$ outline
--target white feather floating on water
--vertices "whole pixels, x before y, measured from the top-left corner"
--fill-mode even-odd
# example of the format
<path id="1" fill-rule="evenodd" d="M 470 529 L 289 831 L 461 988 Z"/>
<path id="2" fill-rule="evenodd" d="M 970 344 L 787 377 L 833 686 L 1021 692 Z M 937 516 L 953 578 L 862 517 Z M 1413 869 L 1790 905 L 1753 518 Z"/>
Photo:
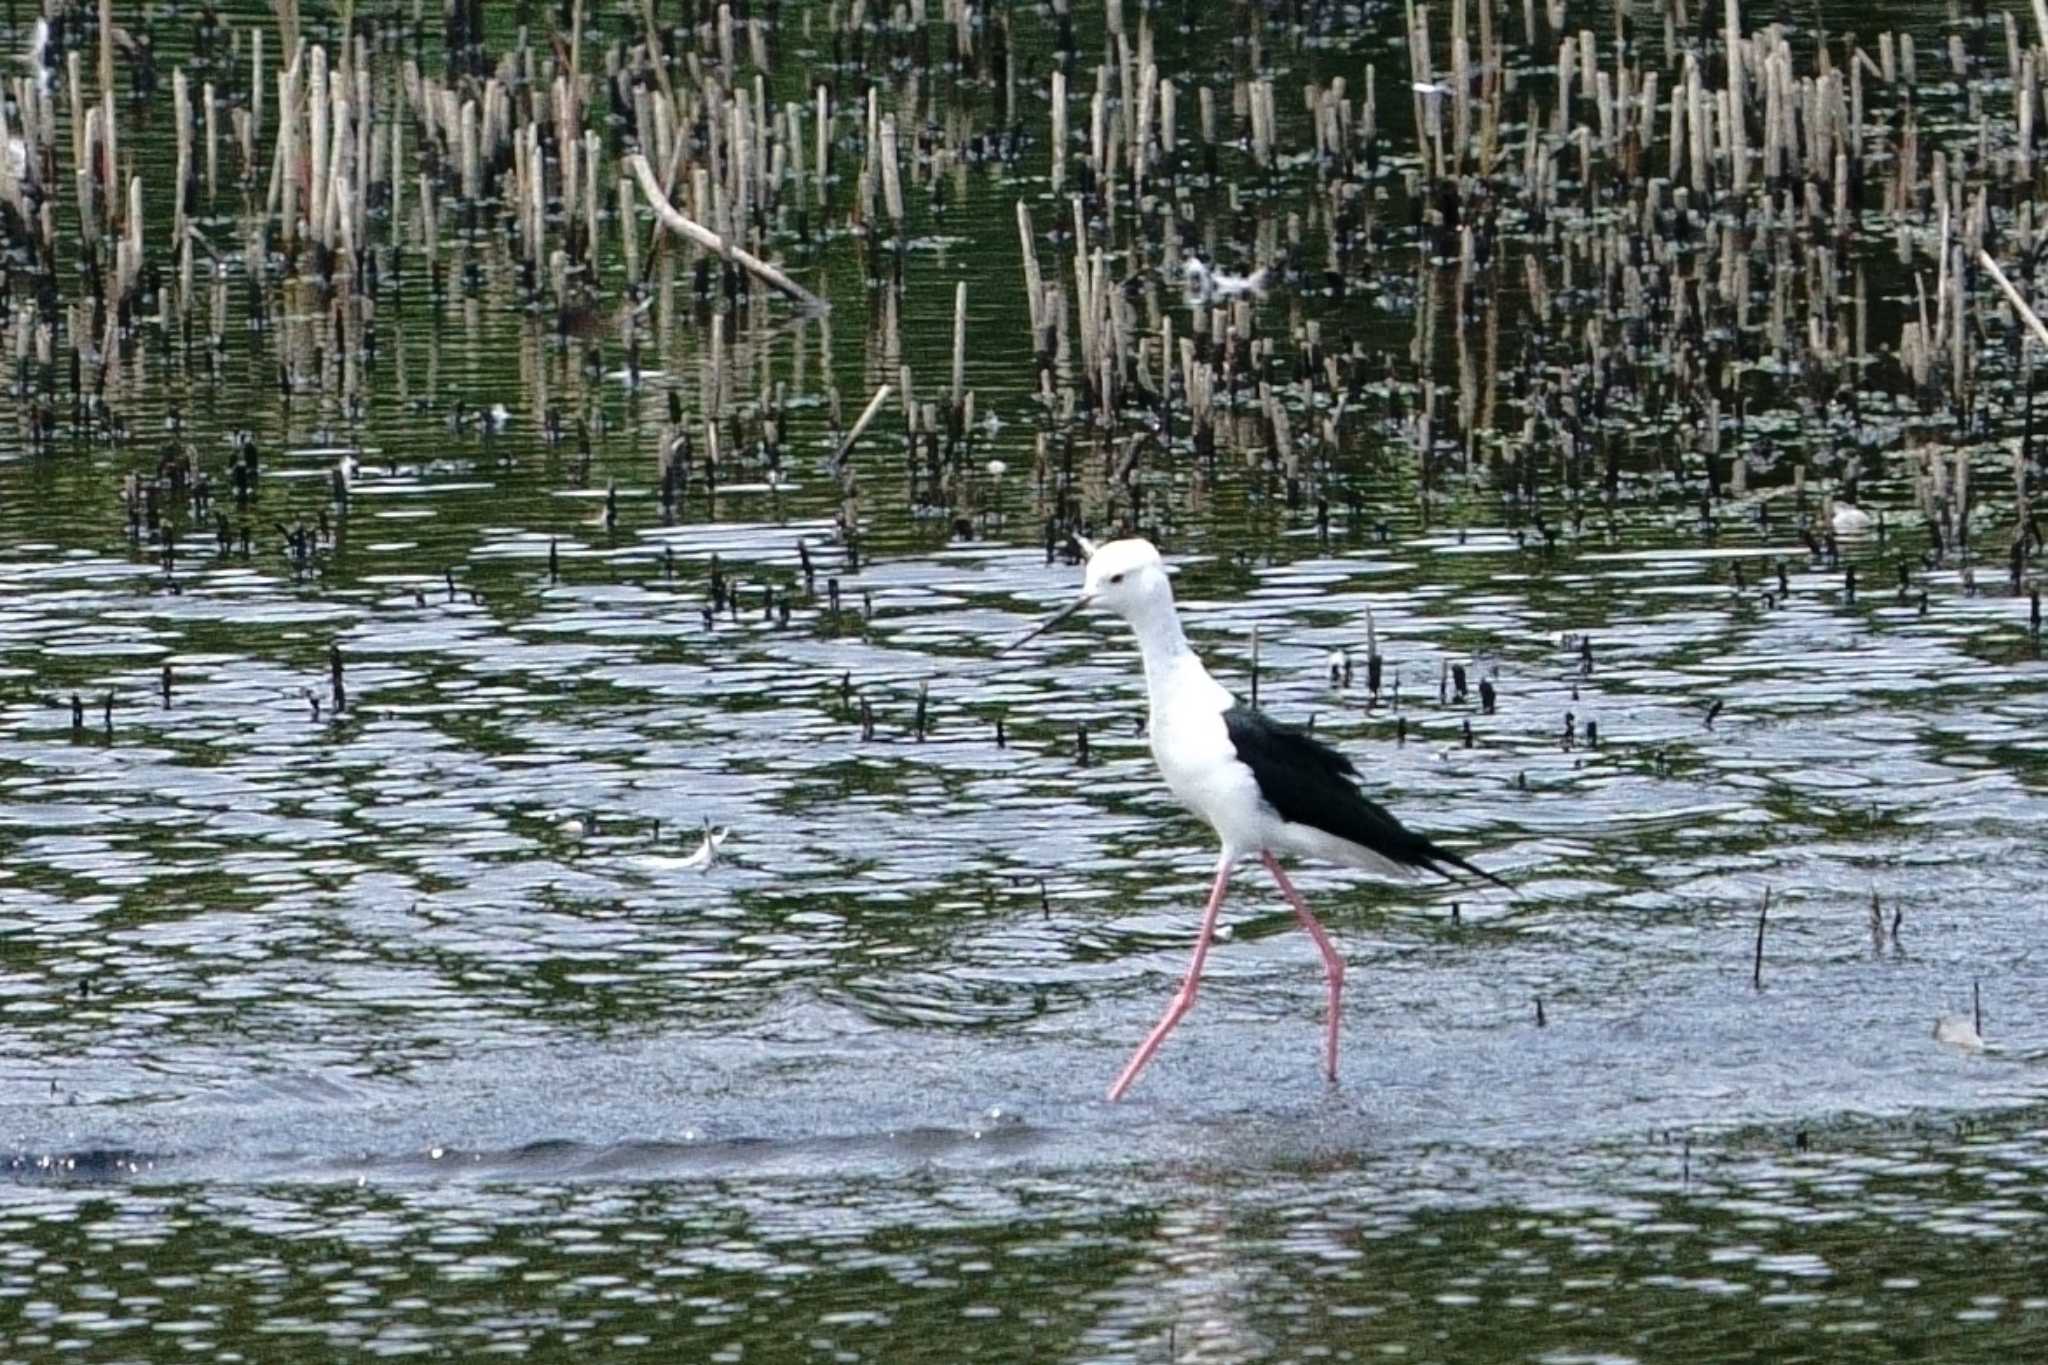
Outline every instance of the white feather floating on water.
<path id="1" fill-rule="evenodd" d="M 703 840 L 695 851 L 677 864 L 680 868 L 694 870 L 708 869 L 716 860 L 717 851 L 729 835 L 729 829 L 722 827 L 714 828 L 707 824 L 704 830 Z"/>
<path id="2" fill-rule="evenodd" d="M 1939 1044 L 1966 1052 L 1982 1052 L 1985 1047 L 1984 1041 L 1972 1018 L 1967 1015 L 1954 1014 L 1938 1016 L 1933 1031 L 1934 1040 Z"/>

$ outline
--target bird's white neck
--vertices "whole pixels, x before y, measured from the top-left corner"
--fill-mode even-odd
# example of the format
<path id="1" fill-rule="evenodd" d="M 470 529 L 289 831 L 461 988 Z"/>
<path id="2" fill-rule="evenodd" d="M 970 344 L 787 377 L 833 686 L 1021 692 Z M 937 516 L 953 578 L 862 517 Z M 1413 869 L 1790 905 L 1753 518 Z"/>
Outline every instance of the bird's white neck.
<path id="1" fill-rule="evenodd" d="M 1169 597 L 1154 608 L 1135 615 L 1128 620 L 1140 649 L 1147 686 L 1149 707 L 1156 712 L 1165 704 L 1170 689 L 1179 689 L 1184 699 L 1193 695 L 1188 685 L 1190 673 L 1208 685 L 1206 690 L 1213 690 L 1218 708 L 1230 705 L 1230 695 L 1211 679 L 1204 665 L 1187 640 L 1174 605 Z"/>
<path id="2" fill-rule="evenodd" d="M 1133 614 L 1129 621 L 1140 648 L 1145 668 L 1149 676 L 1157 667 L 1170 663 L 1179 656 L 1191 652 L 1173 602 L 1168 598 L 1147 606 L 1151 609 Z"/>

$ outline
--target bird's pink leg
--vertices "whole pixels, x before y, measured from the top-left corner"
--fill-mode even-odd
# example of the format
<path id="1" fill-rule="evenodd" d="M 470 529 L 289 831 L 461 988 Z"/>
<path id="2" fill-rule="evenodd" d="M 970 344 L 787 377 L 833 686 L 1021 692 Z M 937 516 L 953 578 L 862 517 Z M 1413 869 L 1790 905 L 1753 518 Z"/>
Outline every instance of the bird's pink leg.
<path id="1" fill-rule="evenodd" d="M 1113 1102 L 1122 1097 L 1171 1031 L 1195 1001 L 1198 984 L 1228 883 L 1233 857 L 1227 853 L 1220 859 L 1214 885 L 1199 930 L 1191 962 L 1183 982 L 1164 1015 L 1137 1050 L 1108 1092 L 1108 1099 Z"/>
<path id="2" fill-rule="evenodd" d="M 1326 1069 L 1332 1083 L 1337 1079 L 1341 993 L 1345 971 L 1343 962 L 1324 930 L 1287 877 L 1272 853 L 1268 851 L 1262 855 L 1263 863 L 1273 875 L 1301 923 L 1314 940 L 1325 964 L 1328 986 L 1328 1010 L 1326 1052 Z"/>

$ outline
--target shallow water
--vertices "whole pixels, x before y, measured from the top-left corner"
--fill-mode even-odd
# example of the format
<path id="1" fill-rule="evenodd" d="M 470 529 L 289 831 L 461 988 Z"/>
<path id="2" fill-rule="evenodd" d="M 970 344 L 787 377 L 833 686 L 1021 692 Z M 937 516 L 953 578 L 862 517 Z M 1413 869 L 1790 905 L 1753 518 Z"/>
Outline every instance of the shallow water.
<path id="1" fill-rule="evenodd" d="M 670 390 L 701 395 L 709 317 L 680 286 L 659 304 L 637 388 L 521 312 L 502 240 L 475 241 L 480 290 L 436 299 L 417 270 L 384 301 L 360 414 L 336 398 L 317 305 L 254 333 L 225 282 L 227 362 L 210 372 L 149 331 L 111 393 L 132 437 L 28 450 L 16 408 L 0 419 L 0 1104 L 0 1296 L 16 1304 L 8 1355 L 125 1359 L 327 1352 L 734 1359 L 2018 1360 L 2048 1336 L 2039 1223 L 2048 1139 L 2040 936 L 2048 674 L 1998 566 L 1928 569 L 1902 476 L 1876 457 L 1864 486 L 1886 530 L 1810 555 L 1792 492 L 1699 515 L 1649 454 L 1629 466 L 1614 510 L 1556 492 L 1554 544 L 1481 476 L 1426 504 L 1392 420 L 1335 462 L 1328 534 L 1269 470 L 1166 468 L 1147 477 L 1191 635 L 1232 687 L 1248 692 L 1256 624 L 1261 705 L 1341 743 L 1401 816 L 1515 884 L 1516 895 L 1305 868 L 1298 879 L 1351 962 L 1341 1085 L 1317 1074 L 1324 986 L 1313 950 L 1269 886 L 1242 874 L 1198 1006 L 1123 1105 L 1100 1094 L 1171 992 L 1214 861 L 1210 836 L 1164 796 L 1145 749 L 1135 651 L 1115 622 L 1079 622 L 1001 660 L 992 651 L 1074 592 L 1080 571 L 1042 548 L 1052 503 L 1016 273 L 1012 201 L 1047 194 L 1042 158 L 972 171 L 913 256 L 901 304 L 862 286 L 855 240 L 788 249 L 834 284 L 834 312 L 751 331 L 732 368 L 789 386 L 783 466 L 743 451 L 668 518 L 650 488 Z M 968 278 L 977 338 L 966 376 L 992 426 L 934 516 L 892 415 L 854 458 L 865 488 L 858 564 L 837 535 L 831 389 L 848 419 L 902 358 L 930 389 L 947 370 L 954 279 Z M 153 467 L 171 407 L 253 553 L 215 554 L 209 518 L 184 525 L 170 575 L 157 536 L 129 537 L 120 479 Z M 1394 266 L 1383 304 L 1269 301 L 1391 349 L 1408 345 L 1411 273 Z M 237 430 L 263 450 L 257 502 L 234 508 L 223 471 Z M 1400 16 L 1375 14 L 1347 58 L 1395 74 Z M 1872 393 L 1859 435 L 1879 449 L 1913 421 L 1906 404 Z M 1834 441 L 1759 402 L 1753 429 L 1787 445 Z M 590 450 L 544 435 L 551 406 L 589 423 Z M 741 582 L 740 610 L 706 618 L 712 574 Z M 1376 702 L 1363 682 L 1368 618 L 1388 665 Z M 345 506 L 330 498 L 337 451 L 361 452 Z M 283 529 L 329 529 L 295 566 Z M 708 868 L 694 857 L 708 824 L 731 831 Z M 289 404 L 276 392 L 279 355 L 302 368 Z M 462 418 L 505 402 L 503 430 Z"/>
<path id="2" fill-rule="evenodd" d="M 1679 1153 L 1578 1159 L 1542 1177 L 1436 1149 L 1392 1159 L 1313 1156 L 1254 1170 L 1197 1160 L 1114 1181 L 1085 1171 L 1032 1169 L 1013 1152 L 988 1171 L 937 1161 L 890 1175 L 730 1173 L 712 1181 L 636 1155 L 535 1151 L 432 1182 L 371 1172 L 362 1183 L 110 1189 L 76 1184 L 17 1192 L 0 1221 L 23 1314 L 19 1348 L 185 1352 L 361 1349 L 374 1354 L 527 1352 L 545 1359 L 594 1346 L 607 1358 L 740 1358 L 1217 1360 L 1335 1358 L 1715 1360 L 2005 1358 L 2044 1330 L 2035 1208 L 2015 1192 L 2039 1181 L 2041 1131 L 1990 1142 L 1871 1135 L 1855 1154 L 1729 1155 L 1686 1174 Z"/>

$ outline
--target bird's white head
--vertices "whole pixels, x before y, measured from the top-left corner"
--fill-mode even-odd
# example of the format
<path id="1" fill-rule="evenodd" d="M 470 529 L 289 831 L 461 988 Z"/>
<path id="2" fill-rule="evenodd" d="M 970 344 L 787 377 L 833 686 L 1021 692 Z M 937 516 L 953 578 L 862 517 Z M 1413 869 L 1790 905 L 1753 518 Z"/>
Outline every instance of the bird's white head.
<path id="1" fill-rule="evenodd" d="M 1165 563 L 1155 547 L 1147 541 L 1134 538 L 1109 542 L 1094 548 L 1088 560 L 1082 591 L 1075 600 L 1029 633 L 998 651 L 1006 653 L 1088 607 L 1099 606 L 1113 612 L 1138 629 L 1143 637 L 1148 622 L 1170 623 L 1174 617 L 1173 595 Z"/>
<path id="2" fill-rule="evenodd" d="M 1172 606 L 1172 592 L 1165 564 L 1157 549 L 1149 541 L 1134 538 L 1114 541 L 1101 545 L 1088 561 L 1081 597 L 1083 603 L 1103 607 L 1131 622 Z"/>

